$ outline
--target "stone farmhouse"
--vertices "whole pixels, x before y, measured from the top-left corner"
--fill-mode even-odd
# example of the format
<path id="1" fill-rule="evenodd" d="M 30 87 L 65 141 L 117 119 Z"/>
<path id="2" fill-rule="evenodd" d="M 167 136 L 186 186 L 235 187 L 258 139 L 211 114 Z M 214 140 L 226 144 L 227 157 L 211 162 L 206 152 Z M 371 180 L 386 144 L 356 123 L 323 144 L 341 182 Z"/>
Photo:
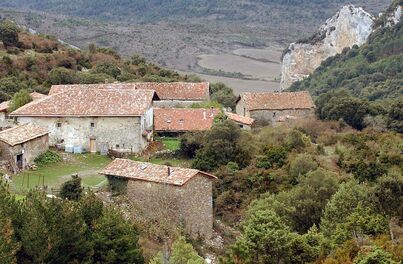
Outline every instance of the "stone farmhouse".
<path id="1" fill-rule="evenodd" d="M 233 113 L 229 112 L 225 112 L 225 114 L 228 118 L 234 122 L 239 125 L 240 128 L 248 130 L 252 130 L 251 129 L 255 121 L 254 119 L 249 117 L 243 116 Z"/>
<path id="2" fill-rule="evenodd" d="M 217 178 L 213 175 L 197 170 L 140 162 L 124 159 L 116 159 L 99 173 L 107 176 L 111 188 L 112 194 L 117 195 L 122 194 L 127 196 L 128 200 L 132 203 L 136 217 L 149 221 L 172 224 L 175 226 L 179 226 L 183 225 L 185 231 L 195 238 L 200 237 L 211 238 L 213 227 L 212 181 Z"/>
<path id="3" fill-rule="evenodd" d="M 15 173 L 26 168 L 33 164 L 34 159 L 48 150 L 49 144 L 48 131 L 41 127 L 36 126 L 32 124 L 23 124 L 0 132 L 0 159 L 9 162 L 10 169 Z"/>
<path id="4" fill-rule="evenodd" d="M 195 131 L 201 131 L 208 130 L 212 127 L 215 116 L 221 111 L 218 109 L 204 109 L 182 108 L 154 108 L 154 130 L 158 133 L 164 135 L 176 135 L 180 134 L 184 132 Z"/>
<path id="5" fill-rule="evenodd" d="M 312 116 L 314 115 L 315 106 L 311 97 L 307 91 L 303 91 L 301 92 L 284 92 L 280 93 L 276 92 L 250 93 L 243 93 L 239 95 L 236 105 L 236 113 L 239 115 L 252 118 L 263 125 L 276 125 L 277 122 L 287 119 L 292 120 Z"/>
<path id="6" fill-rule="evenodd" d="M 9 110 L 8 112 L 10 101 L 5 101 L 1 103 L 0 104 L 0 122 L 5 121 L 8 117 Z M 31 95 L 33 101 L 35 101 L 43 98 L 47 96 L 45 95 L 37 92 L 33 92 L 29 94 Z"/>
<path id="7" fill-rule="evenodd" d="M 117 89 L 88 89 L 84 87 L 78 86 L 73 89 L 64 89 L 58 92 L 53 91 L 48 97 L 32 102 L 18 109 L 10 114 L 20 124 L 32 123 L 45 128 L 49 131 L 49 142 L 50 146 L 64 147 L 66 151 L 79 153 L 83 151 L 95 152 L 99 151 L 106 152 L 110 149 L 126 152 L 141 152 L 152 138 L 153 122 L 153 109 L 152 104 L 153 100 L 158 100 L 158 97 L 153 90 Z"/>
<path id="8" fill-rule="evenodd" d="M 177 82 L 167 83 L 145 82 L 139 83 L 112 83 L 108 84 L 66 85 L 55 85 L 51 87 L 49 95 L 70 89 L 82 89 L 86 88 L 97 89 L 131 89 L 154 90 L 160 100 L 154 102 L 154 106 L 167 108 L 180 107 L 188 107 L 195 103 L 199 103 L 209 101 L 210 97 L 209 82 L 193 83 Z"/>

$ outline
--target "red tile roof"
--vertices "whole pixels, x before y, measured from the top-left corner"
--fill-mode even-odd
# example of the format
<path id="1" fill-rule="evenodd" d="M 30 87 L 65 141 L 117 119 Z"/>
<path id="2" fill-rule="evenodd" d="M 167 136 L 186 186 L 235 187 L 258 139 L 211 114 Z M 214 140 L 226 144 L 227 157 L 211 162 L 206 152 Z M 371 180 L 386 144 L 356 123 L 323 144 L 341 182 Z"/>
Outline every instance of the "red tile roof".
<path id="1" fill-rule="evenodd" d="M 68 85 L 53 85 L 50 90 L 49 95 L 50 95 L 64 91 L 67 89 L 81 89 L 85 88 L 100 89 L 140 89 L 155 90 L 158 97 L 162 100 L 195 100 L 193 101 L 208 100 L 209 98 L 209 83 L 206 82 L 196 83 L 174 82 L 170 83 L 142 82 L 144 83 L 120 83 L 98 84 L 90 84 Z"/>
<path id="2" fill-rule="evenodd" d="M 101 84 L 79 84 L 59 85 L 53 85 L 50 90 L 48 95 L 54 95 L 52 94 L 63 92 L 67 90 L 74 89 L 86 89 L 84 88 L 91 89 L 135 89 L 136 84 L 134 83 L 109 83 L 105 84 L 103 83 Z"/>
<path id="3" fill-rule="evenodd" d="M 146 82 L 142 83 L 136 83 L 136 89 L 150 89 L 155 90 L 158 96 L 162 100 L 188 100 L 192 101 L 209 100 L 209 83 L 205 82 L 197 83 L 191 83 L 179 82 L 165 83 Z"/>
<path id="4" fill-rule="evenodd" d="M 41 99 L 45 97 L 47 97 L 48 96 L 37 92 L 33 92 L 29 94 L 31 95 L 33 101 L 35 101 Z M 0 112 L 7 111 L 9 107 L 10 101 L 5 101 L 1 103 L 0 104 Z"/>
<path id="5" fill-rule="evenodd" d="M 154 127 L 155 131 L 173 132 L 188 131 L 199 131 L 206 130 L 210 129 L 213 123 L 214 117 L 219 113 L 219 109 L 196 109 L 174 108 L 154 108 Z"/>
<path id="6" fill-rule="evenodd" d="M 312 99 L 308 91 L 303 91 L 301 92 L 284 92 L 280 93 L 276 92 L 250 93 L 241 93 L 237 100 L 243 100 L 246 106 L 249 111 L 258 110 L 275 110 L 298 109 L 311 109 L 315 107 Z"/>
<path id="7" fill-rule="evenodd" d="M 126 159 L 115 159 L 99 173 L 105 175 L 110 175 L 129 179 L 153 182 L 174 185 L 178 186 L 182 186 L 191 179 L 195 176 L 199 174 L 212 179 L 216 179 L 216 177 L 210 174 L 194 169 L 183 168 L 177 167 L 172 167 L 164 165 L 158 165 L 150 163 L 134 161 Z"/>
<path id="8" fill-rule="evenodd" d="M 45 129 L 41 127 L 36 126 L 32 124 L 25 124 L 23 125 L 15 126 L 15 127 L 4 130 L 0 132 L 0 141 L 2 141 L 12 146 L 23 143 L 36 138 L 40 137 L 49 133 L 48 130 Z"/>
<path id="9" fill-rule="evenodd" d="M 235 122 L 242 124 L 251 126 L 254 123 L 255 119 L 248 117 L 243 116 L 236 114 L 228 112 L 225 112 L 225 113 L 229 119 Z"/>
<path id="10" fill-rule="evenodd" d="M 155 92 L 151 90 L 115 89 L 71 89 L 64 92 L 57 93 L 42 99 L 30 103 L 18 109 L 10 114 L 12 116 L 75 116 L 79 117 L 84 116 L 139 116 L 144 114 L 151 106 Z"/>

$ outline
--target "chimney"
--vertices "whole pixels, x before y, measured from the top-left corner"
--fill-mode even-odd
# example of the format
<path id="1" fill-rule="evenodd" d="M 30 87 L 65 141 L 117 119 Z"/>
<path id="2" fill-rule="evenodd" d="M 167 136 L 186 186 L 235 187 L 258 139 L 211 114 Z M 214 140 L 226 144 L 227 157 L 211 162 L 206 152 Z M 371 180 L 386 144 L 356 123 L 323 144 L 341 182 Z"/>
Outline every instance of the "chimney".
<path id="1" fill-rule="evenodd" d="M 206 117 L 206 110 L 204 110 L 203 113 L 203 119 L 206 119 L 207 115 Z"/>

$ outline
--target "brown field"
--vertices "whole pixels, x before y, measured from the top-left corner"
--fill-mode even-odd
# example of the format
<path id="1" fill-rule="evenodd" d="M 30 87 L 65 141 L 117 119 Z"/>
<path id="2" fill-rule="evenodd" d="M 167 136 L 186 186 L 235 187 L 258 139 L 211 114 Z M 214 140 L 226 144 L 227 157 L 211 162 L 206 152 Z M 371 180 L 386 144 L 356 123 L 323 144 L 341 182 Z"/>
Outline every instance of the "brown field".
<path id="1" fill-rule="evenodd" d="M 282 51 L 282 47 L 268 47 L 270 48 L 260 49 L 256 49 L 246 48 L 238 49 L 233 51 L 233 54 L 261 61 L 267 62 L 267 61 L 280 63 Z"/>

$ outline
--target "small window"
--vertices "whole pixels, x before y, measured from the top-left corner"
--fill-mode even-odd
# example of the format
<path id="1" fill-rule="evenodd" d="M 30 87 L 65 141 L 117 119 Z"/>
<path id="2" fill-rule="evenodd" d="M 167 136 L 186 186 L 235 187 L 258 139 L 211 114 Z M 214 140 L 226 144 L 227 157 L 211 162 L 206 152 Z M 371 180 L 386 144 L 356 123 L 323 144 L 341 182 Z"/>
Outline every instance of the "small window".
<path id="1" fill-rule="evenodd" d="M 63 123 L 59 122 L 56 124 L 59 129 L 62 125 L 62 124 Z"/>
<path id="2" fill-rule="evenodd" d="M 276 112 L 274 112 L 273 115 L 273 117 L 276 117 Z"/>
<path id="3" fill-rule="evenodd" d="M 95 123 L 93 122 L 90 123 L 91 128 L 94 128 L 95 127 Z"/>
<path id="4" fill-rule="evenodd" d="M 118 144 L 117 143 L 115 147 L 118 148 L 121 146 Z"/>

